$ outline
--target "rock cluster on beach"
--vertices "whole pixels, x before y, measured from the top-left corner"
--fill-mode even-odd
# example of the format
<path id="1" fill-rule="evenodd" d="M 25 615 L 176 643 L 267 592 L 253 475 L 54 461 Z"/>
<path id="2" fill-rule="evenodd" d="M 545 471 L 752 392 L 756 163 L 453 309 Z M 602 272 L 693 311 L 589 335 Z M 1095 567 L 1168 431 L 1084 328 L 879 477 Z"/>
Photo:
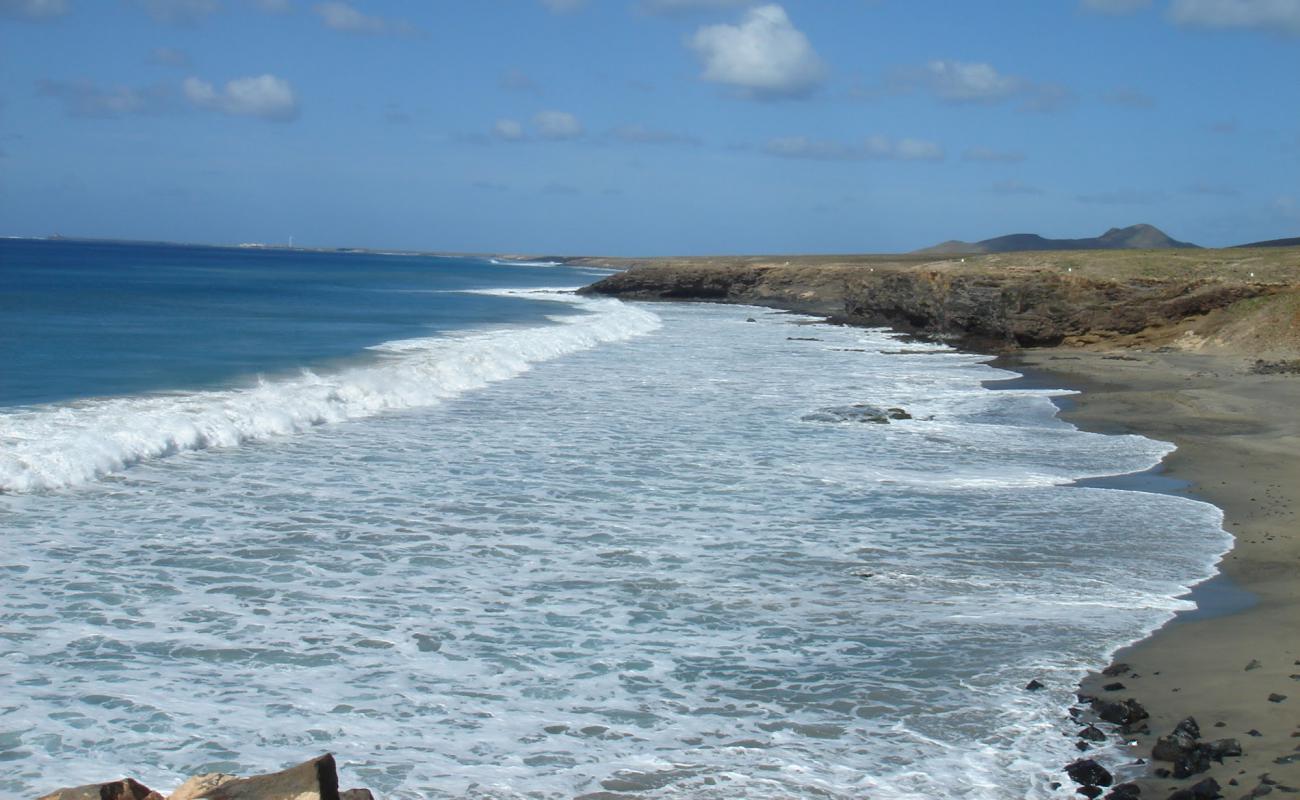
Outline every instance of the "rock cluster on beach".
<path id="1" fill-rule="evenodd" d="M 341 792 L 334 757 L 327 754 L 279 772 L 243 778 L 221 773 L 213 773 L 191 777 L 169 794 L 160 793 L 131 778 L 60 789 L 43 796 L 38 800 L 375 800 L 373 795 L 368 789 L 351 789 Z"/>

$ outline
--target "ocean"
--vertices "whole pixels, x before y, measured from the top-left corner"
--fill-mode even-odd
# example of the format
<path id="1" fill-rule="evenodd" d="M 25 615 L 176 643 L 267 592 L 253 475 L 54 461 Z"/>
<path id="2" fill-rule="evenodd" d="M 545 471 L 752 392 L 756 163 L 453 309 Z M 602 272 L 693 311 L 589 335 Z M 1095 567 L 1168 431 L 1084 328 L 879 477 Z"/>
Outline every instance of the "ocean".
<path id="1" fill-rule="evenodd" d="M 420 256 L 3 239 L 0 243 L 0 569 L 0 795 L 17 797 L 126 774 L 167 790 L 192 773 L 273 771 L 328 751 L 337 755 L 345 786 L 367 786 L 383 798 L 568 798 L 599 793 L 638 798 L 982 798 L 1071 796 L 1060 766 L 1078 756 L 1065 714 L 1079 676 L 1167 621 L 1230 545 L 1217 508 L 1184 497 L 1074 485 L 1083 478 L 1139 472 L 1157 465 L 1172 447 L 1146 438 L 1083 433 L 1056 418 L 1055 389 L 989 388 L 1014 376 L 975 354 L 765 309 L 697 304 L 626 303 L 571 294 L 604 273 L 557 264 Z M 871 424 L 825 412 L 859 404 L 904 409 L 910 417 Z"/>

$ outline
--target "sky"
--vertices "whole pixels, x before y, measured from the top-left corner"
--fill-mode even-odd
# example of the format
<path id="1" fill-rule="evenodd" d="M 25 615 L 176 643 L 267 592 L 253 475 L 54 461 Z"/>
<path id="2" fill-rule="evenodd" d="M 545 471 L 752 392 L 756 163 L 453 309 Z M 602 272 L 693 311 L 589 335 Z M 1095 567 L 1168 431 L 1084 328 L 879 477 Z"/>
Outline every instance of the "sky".
<path id="1" fill-rule="evenodd" d="M 0 235 L 60 235 L 218 243 L 256 242 L 468 252 L 624 255 L 901 252 L 941 242 L 1032 231 L 1050 237 L 1095 237 L 1109 228 L 1149 222 L 1178 239 L 1215 247 L 1300 234 L 1300 0 L 345 0 L 0 0 Z"/>

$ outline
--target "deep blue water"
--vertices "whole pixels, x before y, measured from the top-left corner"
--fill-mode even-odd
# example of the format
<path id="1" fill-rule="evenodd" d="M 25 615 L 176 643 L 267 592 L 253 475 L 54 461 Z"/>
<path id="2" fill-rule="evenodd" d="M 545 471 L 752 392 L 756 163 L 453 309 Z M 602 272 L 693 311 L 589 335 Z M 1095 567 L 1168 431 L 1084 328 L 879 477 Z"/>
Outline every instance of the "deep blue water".
<path id="1" fill-rule="evenodd" d="M 555 311 L 555 304 L 456 292 L 467 289 L 582 285 L 594 279 L 590 273 L 562 267 L 525 267 L 494 264 L 485 259 L 248 249 L 162 244 L 0 239 L 0 407 L 84 398 L 203 388 L 355 356 L 367 347 L 383 342 L 487 325 L 536 324 Z"/>

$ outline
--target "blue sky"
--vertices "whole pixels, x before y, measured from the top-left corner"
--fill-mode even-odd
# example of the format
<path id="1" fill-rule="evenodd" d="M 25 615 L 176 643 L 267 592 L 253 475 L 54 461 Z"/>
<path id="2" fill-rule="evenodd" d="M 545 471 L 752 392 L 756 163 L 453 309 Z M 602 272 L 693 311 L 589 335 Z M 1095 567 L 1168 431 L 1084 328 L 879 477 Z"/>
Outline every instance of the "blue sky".
<path id="1" fill-rule="evenodd" d="M 782 0 L 776 3 L 733 0 L 0 0 L 0 235 L 75 235 L 229 243 L 252 241 L 484 252 L 640 254 L 904 251 L 952 238 L 972 240 L 1014 232 L 1076 237 L 1138 222 L 1156 224 L 1174 237 L 1214 246 L 1300 234 L 1300 0 Z"/>

